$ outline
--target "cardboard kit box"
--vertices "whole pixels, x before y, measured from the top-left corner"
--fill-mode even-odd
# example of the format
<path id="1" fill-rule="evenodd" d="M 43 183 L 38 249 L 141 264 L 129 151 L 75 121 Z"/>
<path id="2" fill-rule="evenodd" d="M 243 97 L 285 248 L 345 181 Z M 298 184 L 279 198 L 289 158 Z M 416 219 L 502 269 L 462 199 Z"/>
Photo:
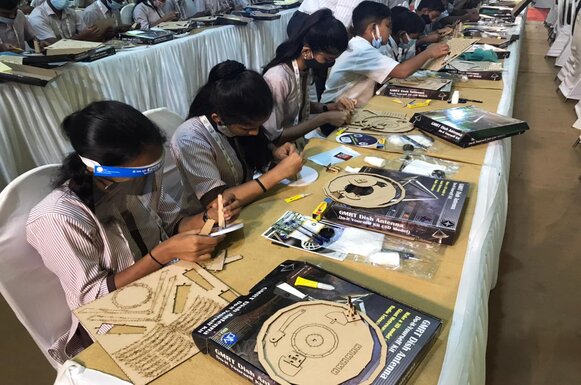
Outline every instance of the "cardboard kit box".
<path id="1" fill-rule="evenodd" d="M 220 363 L 255 384 L 277 384 L 266 372 L 260 361 L 256 350 L 257 338 L 263 323 L 280 310 L 303 301 L 322 300 L 345 304 L 348 296 L 359 312 L 363 312 L 379 327 L 388 347 L 387 358 L 382 370 L 372 379 L 365 370 L 343 384 L 355 385 L 366 379 L 377 385 L 400 385 L 405 383 L 428 352 L 441 330 L 442 320 L 397 301 L 374 292 L 306 262 L 288 260 L 280 265 L 250 290 L 249 294 L 239 297 L 219 313 L 203 323 L 193 331 L 193 339 L 202 352 L 211 356 Z M 303 352 L 304 347 L 297 344 L 288 352 L 300 363 L 293 369 L 300 371 L 302 363 L 316 364 L 319 359 L 335 360 L 333 356 L 324 358 Z M 294 285 L 298 277 L 326 283 L 333 286 L 335 290 L 325 290 Z M 340 370 L 345 359 L 352 359 L 357 353 L 356 348 L 349 357 L 338 357 L 334 371 Z M 321 371 L 317 374 L 322 378 L 332 378 L 334 374 Z M 295 335 L 289 332 L 292 327 L 284 330 L 290 334 Z M 295 321 L 290 319 L 290 326 Z M 315 338 L 314 342 L 322 343 Z"/>

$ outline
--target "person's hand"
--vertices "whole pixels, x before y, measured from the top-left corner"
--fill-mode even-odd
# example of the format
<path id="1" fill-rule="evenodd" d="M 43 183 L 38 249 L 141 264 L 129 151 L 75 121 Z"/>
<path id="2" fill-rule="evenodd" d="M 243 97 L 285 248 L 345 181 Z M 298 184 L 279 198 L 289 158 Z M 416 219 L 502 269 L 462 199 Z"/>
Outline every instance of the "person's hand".
<path id="1" fill-rule="evenodd" d="M 130 25 L 121 25 L 116 28 L 116 32 L 119 33 L 124 33 L 130 30 L 132 26 Z"/>
<path id="2" fill-rule="evenodd" d="M 80 40 L 92 41 L 98 41 L 103 40 L 104 34 L 105 31 L 101 29 L 95 25 L 92 25 L 83 31 L 79 36 Z"/>
<path id="3" fill-rule="evenodd" d="M 22 52 L 22 49 L 11 44 L 7 43 L 0 43 L 0 52 Z"/>
<path id="4" fill-rule="evenodd" d="M 476 9 L 468 9 L 467 11 L 466 9 L 466 14 L 461 18 L 466 21 L 475 22 L 480 20 L 480 16 L 478 10 Z"/>
<path id="5" fill-rule="evenodd" d="M 352 111 L 341 110 L 343 111 L 329 111 L 321 114 L 321 116 L 325 121 L 326 123 L 336 127 L 339 127 L 350 121 L 352 115 Z"/>
<path id="6" fill-rule="evenodd" d="M 422 43 L 430 44 L 433 43 L 438 42 L 440 39 L 440 35 L 437 33 L 432 33 L 430 34 L 429 34 L 424 37 L 422 37 Z"/>
<path id="7" fill-rule="evenodd" d="M 336 104 L 336 109 L 342 111 L 342 110 L 346 110 L 351 112 L 354 111 L 357 105 L 357 101 L 358 100 L 345 97 L 341 97 L 335 104 Z"/>
<path id="8" fill-rule="evenodd" d="M 438 58 L 442 56 L 446 55 L 450 53 L 450 48 L 447 44 L 443 43 L 438 43 L 434 44 L 431 44 L 426 50 L 426 51 L 430 58 Z"/>
<path id="9" fill-rule="evenodd" d="M 103 36 L 104 40 L 110 40 L 114 38 L 116 34 L 116 29 L 112 26 L 110 26 L 104 31 Z"/>
<path id="10" fill-rule="evenodd" d="M 177 12 L 173 11 L 166 13 L 162 18 L 161 17 L 162 22 L 172 21 L 177 19 L 179 15 Z"/>
<path id="11" fill-rule="evenodd" d="M 225 192 L 222 194 L 223 202 L 223 208 L 224 218 L 227 223 L 231 222 L 237 219 L 240 213 L 241 209 L 241 203 L 237 199 L 235 195 L 229 192 Z M 208 217 L 215 220 L 217 223 L 218 219 L 218 207 L 217 198 L 207 206 L 208 213 Z"/>
<path id="12" fill-rule="evenodd" d="M 452 33 L 453 32 L 453 28 L 449 27 L 445 27 L 437 30 L 439 36 L 442 37 L 446 36 Z"/>
<path id="13" fill-rule="evenodd" d="M 294 152 L 285 157 L 284 159 L 274 167 L 273 171 L 277 172 L 278 177 L 282 180 L 297 175 L 301 169 L 303 164 L 303 160 L 302 156 L 298 153 Z"/>
<path id="14" fill-rule="evenodd" d="M 272 151 L 273 157 L 276 161 L 280 161 L 287 157 L 291 154 L 293 153 L 297 153 L 297 150 L 294 144 L 288 142 L 276 148 L 275 148 L 273 152 Z"/>
<path id="15" fill-rule="evenodd" d="M 199 230 L 197 229 L 177 234 L 156 246 L 151 252 L 160 263 L 166 264 L 176 258 L 191 262 L 197 262 L 211 258 L 211 254 L 215 249 L 218 243 L 224 238 L 223 236 L 213 237 L 199 235 Z"/>

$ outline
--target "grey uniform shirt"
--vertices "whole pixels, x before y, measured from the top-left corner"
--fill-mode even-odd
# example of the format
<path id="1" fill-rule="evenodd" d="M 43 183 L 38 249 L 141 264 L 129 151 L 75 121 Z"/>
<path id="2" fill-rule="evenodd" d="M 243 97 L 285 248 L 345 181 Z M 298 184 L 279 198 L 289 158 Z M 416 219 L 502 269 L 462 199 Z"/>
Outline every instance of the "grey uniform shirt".
<path id="1" fill-rule="evenodd" d="M 274 104 L 273 110 L 268 120 L 264 123 L 265 133 L 270 141 L 276 141 L 280 136 L 285 128 L 294 126 L 297 115 L 299 123 L 307 118 L 306 113 L 305 103 L 310 103 L 308 96 L 308 92 L 302 92 L 301 87 L 297 82 L 293 68 L 286 64 L 280 64 L 271 68 L 264 74 L 264 78 L 272 91 Z M 301 84 L 306 88 L 308 72 L 300 72 Z M 301 111 L 301 116 L 299 116 L 299 108 Z"/>
<path id="2" fill-rule="evenodd" d="M 25 42 L 29 41 L 34 39 L 35 35 L 31 25 L 22 11 L 18 10 L 13 24 L 11 25 L 0 22 L 0 43 L 9 44 L 22 49 L 25 49 Z"/>
<path id="3" fill-rule="evenodd" d="M 46 1 L 34 9 L 29 16 L 29 21 L 33 28 L 38 40 L 71 38 L 84 30 L 85 26 L 81 18 L 74 10 L 68 9 L 64 9 L 60 17 L 56 14 Z"/>
<path id="4" fill-rule="evenodd" d="M 86 26 L 90 26 L 95 25 L 96 22 L 100 20 L 113 19 L 114 21 L 113 26 L 117 27 L 121 25 L 120 12 L 111 10 L 104 5 L 102 1 L 98 0 L 89 6 L 83 11 L 82 16 L 83 21 Z"/>
<path id="5" fill-rule="evenodd" d="M 164 13 L 162 9 L 155 8 L 152 6 L 143 2 L 134 7 L 133 16 L 135 22 L 140 24 L 140 28 L 143 30 L 146 30 L 150 29 L 152 23 L 154 23 L 164 16 Z"/>
<path id="6" fill-rule="evenodd" d="M 26 227 L 27 240 L 39 253 L 44 263 L 59 279 L 63 288 L 69 308 L 72 310 L 93 301 L 115 289 L 113 275 L 128 268 L 144 255 L 135 251 L 134 241 L 127 236 L 128 232 L 119 221 L 111 221 L 103 224 L 91 210 L 65 184 L 54 190 L 30 211 Z M 79 325 L 78 319 L 71 313 L 72 326 L 69 332 L 59 338 L 49 350 L 49 354 L 56 360 L 61 363 L 81 351 L 84 345 L 76 332 Z M 180 218 L 178 205 L 170 198 L 163 194 L 156 213 L 167 234 L 171 234 Z M 160 240 L 159 226 L 152 226 L 152 230 L 148 232 L 140 230 L 143 240 L 151 250 Z M 137 220 L 144 219 L 143 209 L 132 211 Z"/>
<path id="7" fill-rule="evenodd" d="M 251 176 L 249 170 L 246 170 L 226 136 L 216 131 L 217 135 L 212 135 L 201 121 L 200 116 L 188 120 L 178 127 L 171 140 L 171 151 L 181 176 L 183 187 L 182 206 L 188 210 L 200 200 L 207 204 L 206 199 L 201 199 L 209 192 L 218 190 L 222 191 L 229 187 L 236 186 L 248 180 Z"/>

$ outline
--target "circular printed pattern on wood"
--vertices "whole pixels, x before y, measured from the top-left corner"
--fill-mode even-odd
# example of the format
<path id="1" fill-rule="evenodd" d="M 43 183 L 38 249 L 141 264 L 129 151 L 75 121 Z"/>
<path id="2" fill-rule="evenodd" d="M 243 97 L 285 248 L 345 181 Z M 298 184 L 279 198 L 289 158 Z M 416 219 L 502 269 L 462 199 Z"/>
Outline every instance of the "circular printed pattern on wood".
<path id="1" fill-rule="evenodd" d="M 405 189 L 401 184 L 392 179 L 380 175 L 365 173 L 358 173 L 356 174 L 344 174 L 337 177 L 330 181 L 324 188 L 324 193 L 335 201 L 341 203 L 354 207 L 367 208 L 376 208 L 394 205 L 402 201 L 405 197 Z"/>

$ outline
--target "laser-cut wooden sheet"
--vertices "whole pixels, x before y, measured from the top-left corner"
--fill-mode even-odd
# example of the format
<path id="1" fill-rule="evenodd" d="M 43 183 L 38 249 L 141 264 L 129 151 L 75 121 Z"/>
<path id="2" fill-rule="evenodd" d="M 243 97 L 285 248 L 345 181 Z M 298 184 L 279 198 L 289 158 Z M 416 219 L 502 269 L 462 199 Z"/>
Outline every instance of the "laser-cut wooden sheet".
<path id="1" fill-rule="evenodd" d="M 135 385 L 147 384 L 191 357 L 199 351 L 191 339 L 191 332 L 197 325 L 219 311 L 228 303 L 220 295 L 231 289 L 197 264 L 180 261 L 121 288 L 91 303 L 76 309 L 74 313 L 88 332 L 107 352 Z"/>
<path id="2" fill-rule="evenodd" d="M 471 46 L 476 43 L 481 39 L 475 38 L 476 39 L 460 38 L 452 38 L 442 43 L 448 44 L 450 48 L 450 54 L 435 59 L 431 59 L 426 62 L 422 68 L 428 70 L 438 71 L 445 67 L 449 63 L 471 47 Z"/>
<path id="3" fill-rule="evenodd" d="M 414 129 L 413 124 L 409 122 L 405 113 L 390 112 L 384 111 L 377 111 L 367 108 L 356 110 L 351 120 L 350 124 L 343 126 L 349 132 L 362 132 L 393 133 L 403 133 L 411 131 Z"/>
<path id="4" fill-rule="evenodd" d="M 339 384 L 350 380 L 359 384 L 371 384 L 383 369 L 387 358 L 387 345 L 381 331 L 376 324 L 363 313 L 358 312 L 348 305 L 325 301 L 308 301 L 298 303 L 279 310 L 264 323 L 257 337 L 257 350 L 260 362 L 271 378 L 281 384 L 307 384 L 328 385 Z"/>

